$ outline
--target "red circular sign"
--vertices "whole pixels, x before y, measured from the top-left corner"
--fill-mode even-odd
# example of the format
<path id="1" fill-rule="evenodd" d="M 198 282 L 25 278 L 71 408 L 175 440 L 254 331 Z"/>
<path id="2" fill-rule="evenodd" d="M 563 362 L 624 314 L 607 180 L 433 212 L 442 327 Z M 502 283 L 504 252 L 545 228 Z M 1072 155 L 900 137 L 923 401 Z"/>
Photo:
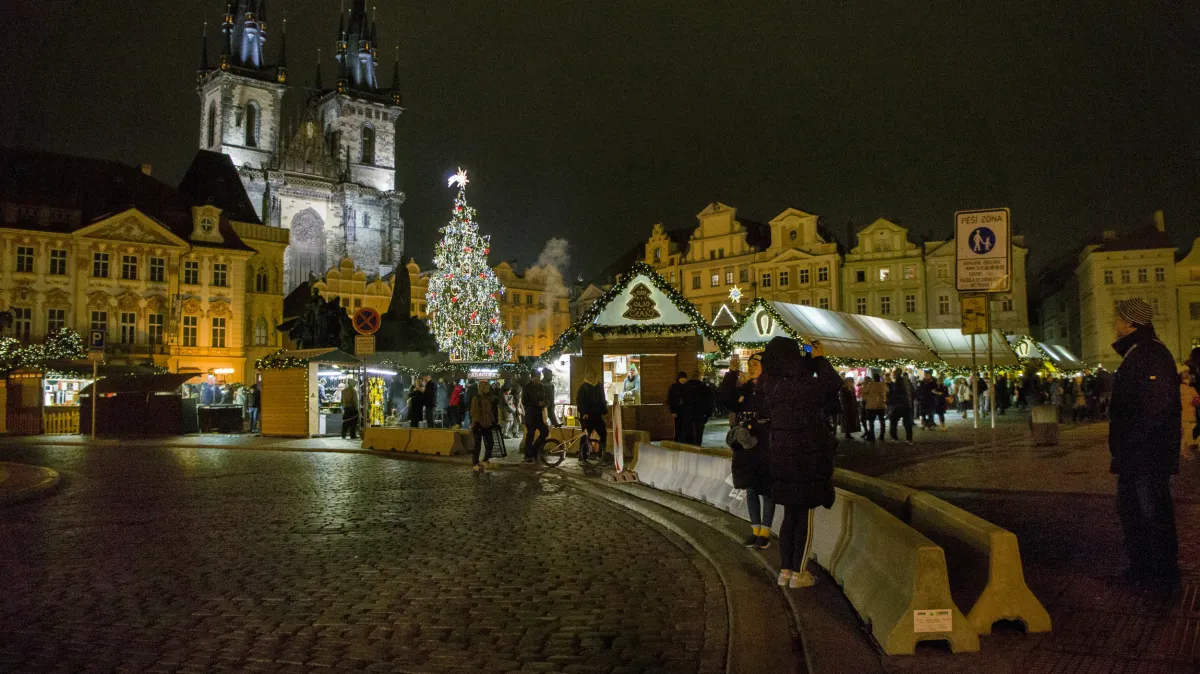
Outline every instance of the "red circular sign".
<path id="1" fill-rule="evenodd" d="M 354 328 L 359 334 L 366 335 L 374 334 L 380 328 L 381 317 L 379 312 L 373 308 L 365 307 L 357 310 L 354 314 L 352 319 Z"/>

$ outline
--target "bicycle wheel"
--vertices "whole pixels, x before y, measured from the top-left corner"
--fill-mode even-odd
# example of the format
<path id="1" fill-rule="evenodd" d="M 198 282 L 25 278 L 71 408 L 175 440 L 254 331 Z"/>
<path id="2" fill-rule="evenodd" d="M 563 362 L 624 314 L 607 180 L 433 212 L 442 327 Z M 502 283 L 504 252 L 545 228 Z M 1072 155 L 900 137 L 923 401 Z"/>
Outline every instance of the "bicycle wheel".
<path id="1" fill-rule="evenodd" d="M 547 439 L 543 444 L 540 453 L 540 458 L 544 464 L 551 467 L 555 467 L 561 464 L 566 455 L 566 448 L 559 440 L 553 439 Z"/>

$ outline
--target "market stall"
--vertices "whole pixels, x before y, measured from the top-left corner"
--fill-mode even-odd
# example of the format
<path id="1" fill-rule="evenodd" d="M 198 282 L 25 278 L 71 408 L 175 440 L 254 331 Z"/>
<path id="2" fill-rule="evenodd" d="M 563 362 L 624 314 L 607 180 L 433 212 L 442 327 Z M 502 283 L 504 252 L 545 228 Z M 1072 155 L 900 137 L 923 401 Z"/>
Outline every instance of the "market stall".
<path id="1" fill-rule="evenodd" d="M 539 360 L 556 371 L 556 385 L 559 390 L 569 381 L 566 393 L 573 399 L 587 368 L 593 369 L 602 382 L 607 400 L 621 399 L 624 428 L 648 431 L 654 440 L 673 438 L 674 424 L 667 406 L 667 390 L 681 370 L 694 379 L 699 375 L 698 356 L 702 353 L 704 337 L 723 344 L 723 339 L 679 292 L 647 265 L 638 262 L 572 325 Z"/>
<path id="2" fill-rule="evenodd" d="M 261 427 L 263 436 L 309 437 L 339 434 L 343 420 L 341 400 L 342 393 L 351 382 L 360 393 L 360 405 L 369 400 L 370 394 L 363 395 L 362 380 L 364 369 L 357 358 L 337 349 L 326 348 L 291 351 L 280 351 L 257 361 L 256 366 L 262 375 L 261 410 Z"/>
<path id="3" fill-rule="evenodd" d="M 101 378 L 99 385 L 98 402 L 95 413 L 96 434 L 123 436 L 152 435 L 177 435 L 185 433 L 181 387 L 193 374 L 172 374 L 121 375 Z M 80 391 L 80 432 L 86 435 L 92 432 L 92 414 L 93 394 L 96 384 L 92 383 Z"/>
<path id="4" fill-rule="evenodd" d="M 1008 340 L 1010 345 L 1022 362 L 1041 361 L 1042 366 L 1058 372 L 1077 372 L 1085 369 L 1084 365 L 1070 350 L 1063 346 L 1036 341 L 1028 335 L 1009 335 Z"/>
<path id="5" fill-rule="evenodd" d="M 989 362 L 988 335 L 964 335 L 959 328 L 917 328 L 912 331 L 947 364 L 956 368 L 970 368 L 972 364 L 972 343 L 974 347 L 976 368 L 985 370 Z M 992 361 L 996 368 L 1015 369 L 1021 367 L 1021 363 L 1002 331 L 992 330 Z"/>

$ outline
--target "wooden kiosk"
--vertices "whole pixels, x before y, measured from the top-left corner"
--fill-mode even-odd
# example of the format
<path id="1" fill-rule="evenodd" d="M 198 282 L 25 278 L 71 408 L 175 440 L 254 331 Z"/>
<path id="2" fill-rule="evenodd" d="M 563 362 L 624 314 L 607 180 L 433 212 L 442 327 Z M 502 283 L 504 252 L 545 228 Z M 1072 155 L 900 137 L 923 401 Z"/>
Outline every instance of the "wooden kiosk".
<path id="1" fill-rule="evenodd" d="M 681 370 L 691 378 L 699 377 L 699 356 L 703 351 L 703 338 L 716 338 L 705 320 L 691 303 L 648 265 L 636 263 L 542 356 L 541 361 L 550 363 L 558 381 L 566 380 L 568 370 L 572 403 L 577 403 L 574 395 L 584 380 L 584 372 L 589 366 L 602 378 L 606 399 L 611 406 L 615 398 L 621 400 L 624 428 L 649 432 L 651 439 L 672 439 L 675 425 L 667 407 L 667 391 Z"/>
<path id="2" fill-rule="evenodd" d="M 337 349 L 325 348 L 293 351 L 281 351 L 259 360 L 258 367 L 262 374 L 261 427 L 263 436 L 298 437 L 316 437 L 339 433 L 342 421 L 338 390 L 339 384 L 349 380 L 355 381 L 361 397 L 361 363 L 357 358 Z"/>

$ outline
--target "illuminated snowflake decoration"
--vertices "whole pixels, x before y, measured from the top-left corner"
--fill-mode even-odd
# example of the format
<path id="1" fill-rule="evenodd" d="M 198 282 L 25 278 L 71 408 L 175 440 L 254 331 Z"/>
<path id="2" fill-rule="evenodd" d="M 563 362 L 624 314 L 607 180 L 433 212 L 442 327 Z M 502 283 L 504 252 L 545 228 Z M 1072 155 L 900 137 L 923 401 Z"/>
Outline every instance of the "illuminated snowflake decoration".
<path id="1" fill-rule="evenodd" d="M 735 286 L 730 289 L 729 294 L 729 298 L 732 302 L 739 303 L 741 302 L 743 295 L 742 289 L 738 286 Z"/>

